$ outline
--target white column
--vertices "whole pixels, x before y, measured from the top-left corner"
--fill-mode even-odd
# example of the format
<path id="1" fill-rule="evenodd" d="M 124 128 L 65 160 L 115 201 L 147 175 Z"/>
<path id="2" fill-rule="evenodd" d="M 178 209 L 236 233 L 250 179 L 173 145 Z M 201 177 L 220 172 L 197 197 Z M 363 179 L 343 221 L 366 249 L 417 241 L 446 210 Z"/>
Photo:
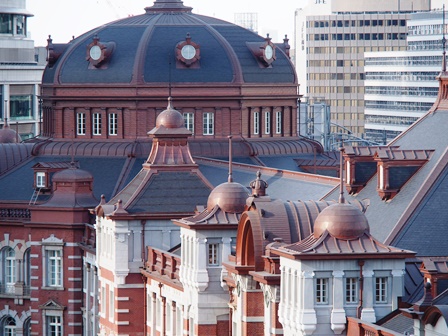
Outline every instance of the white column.
<path id="1" fill-rule="evenodd" d="M 391 311 L 393 311 L 399 308 L 398 306 L 398 302 L 397 298 L 403 296 L 403 281 L 404 271 L 400 269 L 400 270 L 395 269 L 397 270 L 392 270 L 392 281 L 391 302 L 392 304 Z"/>
<path id="2" fill-rule="evenodd" d="M 363 273 L 363 306 L 361 315 L 361 319 L 367 322 L 374 323 L 376 320 L 375 311 L 373 307 L 375 288 L 373 281 L 373 277 L 374 273 L 372 270 L 365 270 L 364 268 Z"/>
<path id="3" fill-rule="evenodd" d="M 90 294 L 91 288 L 90 290 L 91 281 L 90 276 L 91 278 L 91 272 L 90 265 L 87 261 L 84 265 L 85 265 L 86 272 L 86 276 L 85 291 L 86 291 L 85 296 L 85 321 L 86 321 L 85 325 L 85 329 L 86 335 L 91 335 L 90 329 L 91 323 L 90 301 Z"/>
<path id="4" fill-rule="evenodd" d="M 302 312 L 298 311 L 299 329 L 304 335 L 312 335 L 317 327 L 317 319 L 316 312 L 314 308 L 315 297 L 314 282 L 314 275 L 315 275 L 313 271 L 303 271 L 302 274 L 303 289 L 301 293 L 300 292 L 301 297 L 299 302 L 303 302 Z"/>
<path id="5" fill-rule="evenodd" d="M 333 271 L 333 308 L 331 314 L 331 328 L 337 335 L 342 333 L 345 328 L 346 320 L 346 314 L 344 308 L 344 279 L 343 277 L 345 272 L 341 271 Z"/>
<path id="6" fill-rule="evenodd" d="M 132 258 L 133 262 L 138 262 L 143 263 L 142 256 L 142 250 L 141 252 L 142 244 L 142 231 L 140 230 L 133 230 L 133 242 L 129 242 L 129 244 L 133 244 L 133 254 Z"/>
<path id="7" fill-rule="evenodd" d="M 99 316 L 98 311 L 99 294 L 98 289 L 98 270 L 94 265 L 93 270 L 93 274 L 94 278 L 93 285 L 93 311 L 94 327 L 94 335 L 97 335 L 98 333 Z"/>

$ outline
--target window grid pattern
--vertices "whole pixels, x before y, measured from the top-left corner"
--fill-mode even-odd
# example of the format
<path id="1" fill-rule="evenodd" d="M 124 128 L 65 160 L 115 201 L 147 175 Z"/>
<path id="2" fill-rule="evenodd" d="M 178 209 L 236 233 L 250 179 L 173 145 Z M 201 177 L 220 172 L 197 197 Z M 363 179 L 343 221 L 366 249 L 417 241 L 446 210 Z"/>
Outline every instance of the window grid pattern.
<path id="1" fill-rule="evenodd" d="M 376 303 L 387 303 L 387 277 L 377 277 L 379 278 L 375 278 L 375 299 Z"/>
<path id="2" fill-rule="evenodd" d="M 210 112 L 207 112 L 203 114 L 203 135 L 213 135 L 214 133 L 214 113 Z"/>
<path id="3" fill-rule="evenodd" d="M 259 112 L 254 112 L 254 134 L 259 134 L 260 123 L 259 122 Z"/>
<path id="4" fill-rule="evenodd" d="M 346 279 L 346 296 L 345 294 L 346 299 L 346 303 L 357 303 L 358 301 L 357 297 L 358 287 L 358 279 L 356 278 L 351 277 Z"/>
<path id="5" fill-rule="evenodd" d="M 328 304 L 328 278 L 317 278 L 316 281 L 316 303 L 319 304 Z"/>
<path id="6" fill-rule="evenodd" d="M 116 113 L 110 113 L 109 116 L 109 135 L 117 135 L 118 133 L 118 114 Z"/>
<path id="7" fill-rule="evenodd" d="M 61 317 L 59 316 L 48 316 L 48 331 L 47 335 L 50 336 L 62 336 L 62 328 Z"/>
<path id="8" fill-rule="evenodd" d="M 44 188 L 46 185 L 45 177 L 45 173 L 41 172 L 37 172 L 36 175 L 36 187 L 40 188 Z"/>
<path id="9" fill-rule="evenodd" d="M 190 132 L 194 133 L 194 114 L 190 112 L 186 112 L 188 113 L 183 113 L 185 129 L 186 127 Z"/>
<path id="10" fill-rule="evenodd" d="M 16 324 L 15 319 L 10 316 L 5 317 L 2 324 L 3 331 L 2 329 L 2 335 L 9 336 L 16 336 Z"/>
<path id="11" fill-rule="evenodd" d="M 49 266 L 48 270 L 49 276 L 48 281 L 48 285 L 54 287 L 58 286 L 62 286 L 62 260 L 61 251 L 59 250 L 49 250 L 47 251 L 48 257 L 48 266 Z"/>
<path id="12" fill-rule="evenodd" d="M 266 111 L 268 112 L 265 112 L 265 134 L 270 134 L 271 130 L 271 116 L 270 112 Z"/>
<path id="13" fill-rule="evenodd" d="M 84 113 L 77 113 L 77 135 L 85 135 L 86 133 L 86 114 Z"/>
<path id="14" fill-rule="evenodd" d="M 102 123 L 102 117 L 100 113 L 94 113 L 93 116 L 93 135 L 101 135 Z"/>
<path id="15" fill-rule="evenodd" d="M 208 244 L 208 264 L 211 266 L 218 266 L 219 264 L 219 243 L 215 243 L 213 244 Z"/>
<path id="16" fill-rule="evenodd" d="M 276 134 L 281 134 L 282 130 L 282 113 L 281 111 L 277 111 L 276 114 Z"/>
<path id="17" fill-rule="evenodd" d="M 6 293 L 14 293 L 15 291 L 15 287 L 14 287 L 16 280 L 16 260 L 15 251 L 11 248 L 7 248 L 5 252 L 5 285 L 5 289 Z"/>

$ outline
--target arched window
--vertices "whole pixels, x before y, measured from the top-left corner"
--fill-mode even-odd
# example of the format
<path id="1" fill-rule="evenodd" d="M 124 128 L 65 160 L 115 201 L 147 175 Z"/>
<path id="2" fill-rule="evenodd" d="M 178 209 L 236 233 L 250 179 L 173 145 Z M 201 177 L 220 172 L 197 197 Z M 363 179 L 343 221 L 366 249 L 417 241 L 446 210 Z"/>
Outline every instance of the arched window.
<path id="1" fill-rule="evenodd" d="M 16 323 L 14 319 L 10 316 L 5 316 L 1 321 L 1 328 L 2 336 L 15 336 L 16 334 Z"/>
<path id="2" fill-rule="evenodd" d="M 26 319 L 23 324 L 23 336 L 30 336 L 31 334 L 31 317 L 30 317 Z"/>
<path id="3" fill-rule="evenodd" d="M 3 285 L 2 288 L 2 292 L 7 293 L 11 293 L 11 294 L 15 292 L 16 272 L 16 263 L 15 252 L 11 247 L 7 247 L 2 250 L 2 258 L 3 264 L 2 275 L 2 281 Z"/>
<path id="4" fill-rule="evenodd" d="M 25 297 L 30 295 L 31 275 L 31 268 L 30 253 L 31 249 L 29 247 L 25 252 L 23 258 L 23 275 L 24 289 L 24 293 Z"/>

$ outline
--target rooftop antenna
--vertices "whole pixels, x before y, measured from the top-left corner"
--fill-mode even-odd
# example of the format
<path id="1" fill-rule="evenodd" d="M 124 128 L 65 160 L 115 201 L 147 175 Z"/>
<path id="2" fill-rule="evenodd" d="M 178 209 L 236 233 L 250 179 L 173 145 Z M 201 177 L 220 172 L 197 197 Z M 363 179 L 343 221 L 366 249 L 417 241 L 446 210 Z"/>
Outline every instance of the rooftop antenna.
<path id="1" fill-rule="evenodd" d="M 340 190 L 339 203 L 343 204 L 344 202 L 345 204 L 344 189 L 343 183 L 344 181 L 344 177 L 343 179 L 344 173 L 344 169 L 343 158 L 344 148 L 342 144 L 341 143 L 340 152 Z"/>
<path id="2" fill-rule="evenodd" d="M 442 72 L 446 72 L 446 47 L 445 28 L 445 4 L 443 4 L 443 17 L 442 15 L 443 21 L 442 29 L 443 35 L 442 41 L 443 51 L 442 68 Z"/>
<path id="3" fill-rule="evenodd" d="M 232 136 L 230 135 L 228 136 L 229 142 L 229 170 L 228 183 L 233 182 L 232 173 Z"/>

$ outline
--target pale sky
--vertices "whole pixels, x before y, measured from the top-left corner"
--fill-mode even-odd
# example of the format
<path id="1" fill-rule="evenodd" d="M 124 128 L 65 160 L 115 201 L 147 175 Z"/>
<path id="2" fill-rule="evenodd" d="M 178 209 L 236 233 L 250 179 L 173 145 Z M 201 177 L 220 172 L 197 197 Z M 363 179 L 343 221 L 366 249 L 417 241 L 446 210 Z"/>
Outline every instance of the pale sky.
<path id="1" fill-rule="evenodd" d="M 144 8 L 153 5 L 154 0 L 27 0 L 27 9 L 35 15 L 28 19 L 28 30 L 31 34 L 31 38 L 35 41 L 35 46 L 46 46 L 48 35 L 51 35 L 54 43 L 66 43 L 71 40 L 72 36 L 76 37 L 103 24 L 132 15 L 139 15 L 144 13 Z M 295 8 L 303 7 L 307 0 L 207 0 L 183 0 L 184 5 L 193 7 L 193 13 L 215 17 L 234 23 L 234 13 L 258 13 L 258 32 L 262 37 L 269 33 L 274 42 L 281 42 L 287 33 L 290 45 L 293 45 L 294 17 Z"/>

